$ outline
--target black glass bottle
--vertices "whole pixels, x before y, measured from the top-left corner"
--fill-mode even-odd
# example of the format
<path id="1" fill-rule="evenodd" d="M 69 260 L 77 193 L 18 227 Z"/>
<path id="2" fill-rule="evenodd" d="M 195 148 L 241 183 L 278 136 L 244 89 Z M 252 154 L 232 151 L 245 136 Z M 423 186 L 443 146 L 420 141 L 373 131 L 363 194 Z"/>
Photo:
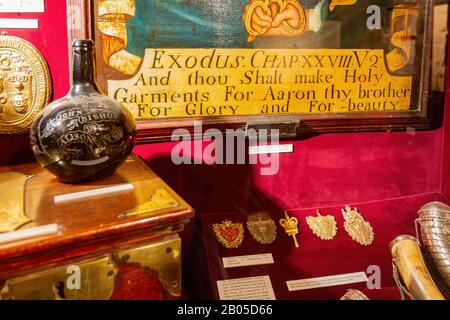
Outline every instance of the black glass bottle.
<path id="1" fill-rule="evenodd" d="M 38 162 L 63 182 L 74 183 L 86 180 L 94 180 L 110 174 L 128 157 L 134 147 L 136 129 L 134 120 L 130 112 L 116 101 L 103 94 L 99 89 L 95 81 L 94 43 L 90 40 L 75 40 L 73 44 L 73 60 L 72 87 L 66 96 L 48 105 L 41 113 L 33 123 L 30 134 L 32 149 Z"/>

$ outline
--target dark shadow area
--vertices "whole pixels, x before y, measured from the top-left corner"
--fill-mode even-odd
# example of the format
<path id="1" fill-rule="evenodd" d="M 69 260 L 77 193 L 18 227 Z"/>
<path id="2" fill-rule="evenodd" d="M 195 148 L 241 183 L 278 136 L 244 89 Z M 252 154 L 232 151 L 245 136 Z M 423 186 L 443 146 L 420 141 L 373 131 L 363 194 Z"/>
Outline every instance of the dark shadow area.
<path id="1" fill-rule="evenodd" d="M 29 140 L 29 134 L 23 134 L 21 135 L 0 135 L 0 165 L 9 165 L 27 163 L 35 161 L 30 145 Z"/>
<path id="2" fill-rule="evenodd" d="M 429 114 L 430 122 L 431 129 L 435 130 L 441 128 L 443 125 L 444 120 L 445 104 L 445 94 L 442 92 L 432 92 L 430 95 L 428 102 L 429 106 L 428 110 L 430 110 Z"/>

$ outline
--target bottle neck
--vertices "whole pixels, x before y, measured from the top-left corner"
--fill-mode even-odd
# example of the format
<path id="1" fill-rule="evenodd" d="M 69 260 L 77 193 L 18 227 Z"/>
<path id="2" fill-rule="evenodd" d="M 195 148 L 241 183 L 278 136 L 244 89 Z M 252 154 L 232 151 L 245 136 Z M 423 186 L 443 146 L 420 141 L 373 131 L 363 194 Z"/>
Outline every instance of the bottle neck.
<path id="1" fill-rule="evenodd" d="M 93 51 L 89 50 L 75 50 L 73 56 L 72 79 L 72 86 L 74 89 L 78 87 L 86 87 L 90 86 L 96 89 L 97 87 L 95 80 L 95 66 L 94 55 Z"/>

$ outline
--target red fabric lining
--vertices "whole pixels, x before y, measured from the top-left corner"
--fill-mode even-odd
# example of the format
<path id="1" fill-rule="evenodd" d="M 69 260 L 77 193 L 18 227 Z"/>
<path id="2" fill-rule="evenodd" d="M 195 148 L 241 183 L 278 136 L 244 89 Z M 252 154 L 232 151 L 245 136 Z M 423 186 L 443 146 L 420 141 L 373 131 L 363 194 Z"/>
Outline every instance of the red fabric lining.
<path id="1" fill-rule="evenodd" d="M 277 299 L 338 299 L 350 288 L 362 290 L 372 299 L 401 299 L 392 276 L 391 255 L 389 251 L 389 244 L 396 236 L 404 234 L 415 235 L 414 221 L 417 216 L 417 211 L 422 205 L 431 201 L 448 201 L 442 194 L 432 193 L 373 202 L 361 203 L 356 205 L 363 216 L 373 227 L 375 234 L 374 244 L 366 247 L 354 242 L 344 229 L 341 208 L 345 205 L 319 208 L 323 216 L 329 214 L 335 216 L 338 227 L 338 234 L 333 240 L 324 241 L 315 236 L 306 224 L 305 217 L 310 215 L 315 216 L 315 210 L 293 210 L 288 213 L 298 218 L 300 231 L 298 239 L 301 248 L 295 249 L 293 241 L 279 225 L 278 221 L 282 216 L 283 212 L 272 212 L 271 217 L 277 224 L 277 238 L 273 244 L 265 245 L 260 244 L 253 239 L 246 227 L 243 244 L 238 249 L 226 249 L 218 243 L 212 230 L 212 224 L 227 219 L 245 224 L 247 214 L 237 213 L 222 213 L 204 214 L 200 216 L 205 249 L 210 277 L 210 284 L 215 298 L 218 298 L 216 281 L 220 280 L 254 276 L 269 275 L 276 295 Z M 285 281 L 364 271 L 371 265 L 379 266 L 381 273 L 381 289 L 369 290 L 365 284 L 360 283 L 294 292 L 288 291 Z M 272 253 L 275 263 L 271 265 L 244 267 L 225 269 L 221 261 L 222 257 L 261 253 Z"/>

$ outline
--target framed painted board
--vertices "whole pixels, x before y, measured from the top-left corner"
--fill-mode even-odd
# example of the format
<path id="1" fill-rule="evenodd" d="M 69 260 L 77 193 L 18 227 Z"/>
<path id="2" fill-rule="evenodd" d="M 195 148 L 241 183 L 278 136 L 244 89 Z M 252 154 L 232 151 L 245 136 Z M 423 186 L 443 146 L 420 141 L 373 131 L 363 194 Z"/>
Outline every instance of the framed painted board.
<path id="1" fill-rule="evenodd" d="M 104 91 L 130 109 L 138 124 L 139 142 L 167 140 L 175 128 L 192 129 L 195 121 L 202 121 L 204 128 L 280 127 L 285 136 L 294 136 L 302 132 L 328 132 L 382 130 L 425 129 L 430 126 L 430 65 L 432 30 L 432 1 L 419 0 L 128 0 L 68 0 L 71 14 L 71 39 L 91 37 L 96 43 L 97 80 Z"/>

